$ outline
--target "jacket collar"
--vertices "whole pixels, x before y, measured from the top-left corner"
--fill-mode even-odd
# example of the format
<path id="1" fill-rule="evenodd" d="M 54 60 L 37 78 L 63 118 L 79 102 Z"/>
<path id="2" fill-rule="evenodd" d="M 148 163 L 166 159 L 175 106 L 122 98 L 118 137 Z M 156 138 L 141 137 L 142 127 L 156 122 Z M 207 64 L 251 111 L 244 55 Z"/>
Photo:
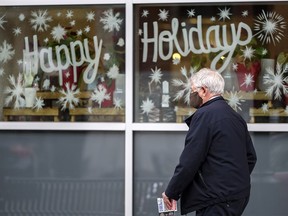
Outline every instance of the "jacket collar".
<path id="1" fill-rule="evenodd" d="M 202 106 L 197 109 L 200 109 L 201 109 L 201 108 L 206 106 L 216 101 L 220 100 L 224 100 L 225 99 L 221 96 L 218 96 L 214 98 L 201 105 Z M 185 122 L 189 128 L 193 115 L 197 112 L 198 111 L 196 110 L 197 111 L 193 113 L 192 115 L 185 119 Z"/>

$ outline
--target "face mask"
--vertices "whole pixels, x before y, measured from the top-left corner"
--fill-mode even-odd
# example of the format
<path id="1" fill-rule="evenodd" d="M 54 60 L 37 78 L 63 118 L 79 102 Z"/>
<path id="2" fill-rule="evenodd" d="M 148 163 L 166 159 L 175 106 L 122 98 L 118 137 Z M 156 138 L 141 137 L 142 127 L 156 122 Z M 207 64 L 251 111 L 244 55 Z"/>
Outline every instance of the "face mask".
<path id="1" fill-rule="evenodd" d="M 190 102 L 191 106 L 197 109 L 198 108 L 202 105 L 203 101 L 201 97 L 199 96 L 198 92 L 193 92 L 192 94 L 191 92 L 190 98 Z"/>

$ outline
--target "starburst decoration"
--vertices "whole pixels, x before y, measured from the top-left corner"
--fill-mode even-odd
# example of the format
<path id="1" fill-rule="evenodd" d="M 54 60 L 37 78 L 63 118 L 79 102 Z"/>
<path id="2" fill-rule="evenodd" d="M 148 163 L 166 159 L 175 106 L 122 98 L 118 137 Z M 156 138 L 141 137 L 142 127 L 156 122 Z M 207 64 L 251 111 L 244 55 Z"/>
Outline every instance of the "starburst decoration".
<path id="1" fill-rule="evenodd" d="M 152 112 L 152 111 L 155 107 L 154 103 L 153 102 L 153 101 L 148 98 L 147 97 L 146 101 L 142 101 L 142 103 L 140 107 L 141 107 L 142 113 L 143 114 L 147 114 L 147 115 Z"/>
<path id="2" fill-rule="evenodd" d="M 98 103 L 99 107 L 100 108 L 101 108 L 101 104 L 105 101 L 103 100 L 110 100 L 111 98 L 110 93 L 107 93 L 107 88 L 103 87 L 105 86 L 101 84 L 99 85 L 98 85 L 96 89 L 95 88 L 91 95 L 91 100 L 97 103 Z"/>
<path id="3" fill-rule="evenodd" d="M 151 79 L 150 83 L 154 83 L 153 82 L 157 84 L 157 83 L 161 83 L 161 78 L 163 75 L 161 69 L 162 68 L 157 68 L 157 66 L 155 66 L 155 69 L 151 68 L 152 74 L 149 76 Z"/>
<path id="4" fill-rule="evenodd" d="M 13 28 L 13 32 L 14 36 L 17 36 L 21 34 L 22 32 L 21 33 L 21 28 L 19 27 L 15 27 L 17 28 Z"/>
<path id="5" fill-rule="evenodd" d="M 77 106 L 79 102 L 79 98 L 77 98 L 77 96 L 80 92 L 76 85 L 72 84 L 71 86 L 71 88 L 69 83 L 67 83 L 65 84 L 66 90 L 62 89 L 59 92 L 64 96 L 61 96 L 58 100 L 58 101 L 61 105 L 62 106 L 61 110 L 65 110 L 66 108 L 73 109 Z"/>
<path id="6" fill-rule="evenodd" d="M 211 22 L 215 22 L 216 20 L 216 19 L 213 15 L 210 19 Z"/>
<path id="7" fill-rule="evenodd" d="M 248 15 L 248 10 L 244 10 L 243 12 L 242 10 L 242 17 L 247 17 Z"/>
<path id="8" fill-rule="evenodd" d="M 87 23 L 88 22 L 90 22 L 95 20 L 95 13 L 96 12 L 92 11 L 86 14 Z"/>
<path id="9" fill-rule="evenodd" d="M 159 20 L 166 21 L 167 21 L 169 14 L 168 15 L 169 11 L 165 9 L 162 9 L 164 10 L 159 9 L 159 14 L 158 12 Z"/>
<path id="10" fill-rule="evenodd" d="M 195 9 L 189 9 L 191 10 L 187 10 L 188 17 L 190 18 L 195 16 Z"/>
<path id="11" fill-rule="evenodd" d="M 53 27 L 51 34 L 53 37 L 53 39 L 59 43 L 61 39 L 64 39 L 64 35 L 65 37 L 67 31 L 66 31 L 59 23 L 58 26 Z"/>
<path id="12" fill-rule="evenodd" d="M 267 44 L 273 42 L 274 46 L 276 42 L 280 42 L 280 41 L 284 36 L 285 38 L 284 31 L 286 28 L 286 22 L 284 21 L 284 17 L 280 15 L 275 12 L 266 12 L 262 9 L 262 13 L 258 15 L 256 20 L 255 21 L 254 25 L 254 29 L 256 32 L 255 36 L 261 41 L 262 41 L 262 44 L 266 43 Z"/>
<path id="13" fill-rule="evenodd" d="M 31 17 L 30 22 L 32 26 L 32 27 L 35 31 L 42 32 L 45 30 L 46 31 L 49 26 L 48 22 L 50 22 L 52 21 L 52 17 L 48 14 L 47 10 L 39 10 L 37 11 L 32 11 L 31 13 L 32 19 Z"/>
<path id="14" fill-rule="evenodd" d="M 114 30 L 118 31 L 120 30 L 120 26 L 124 20 L 119 18 L 120 14 L 118 11 L 114 16 L 113 10 L 111 9 L 108 10 L 104 11 L 103 14 L 105 16 L 101 17 L 100 16 L 100 21 L 103 25 L 103 29 L 106 30 L 108 30 L 108 32 L 112 32 Z"/>
<path id="15" fill-rule="evenodd" d="M 117 109 L 123 109 L 122 106 L 122 100 L 121 99 L 116 97 L 116 98 L 113 99 L 114 108 Z"/>
<path id="16" fill-rule="evenodd" d="M 76 22 L 77 21 L 74 20 L 70 21 L 70 26 L 75 26 Z"/>
<path id="17" fill-rule="evenodd" d="M 10 60 L 11 60 L 15 53 L 15 51 L 12 46 L 12 45 L 6 42 L 6 40 L 4 40 L 2 44 L 2 46 L 0 46 L 0 62 L 5 63 Z"/>
<path id="18" fill-rule="evenodd" d="M 4 14 L 1 18 L 0 16 L 0 29 L 1 27 L 4 31 L 5 30 L 4 26 L 2 25 L 8 21 L 4 20 L 5 16 Z"/>
<path id="19" fill-rule="evenodd" d="M 276 69 L 276 73 L 274 73 L 274 69 L 270 67 L 266 68 L 266 73 L 263 78 L 264 80 L 263 82 L 269 86 L 266 90 L 266 95 L 270 96 L 271 98 L 274 94 L 274 98 L 280 100 L 282 99 L 282 94 L 288 94 L 288 88 L 285 84 L 285 80 L 287 80 L 288 79 L 287 75 L 285 78 L 285 75 L 288 71 L 288 64 L 285 64 L 283 65 L 277 62 Z"/>
<path id="20" fill-rule="evenodd" d="M 119 67 L 117 65 L 113 64 L 114 65 L 110 68 L 109 69 L 108 73 L 107 71 L 107 76 L 112 79 L 116 79 L 118 77 L 119 73 Z"/>
<path id="21" fill-rule="evenodd" d="M 21 107 L 24 103 L 24 98 L 21 96 L 24 96 L 23 80 L 23 78 L 22 74 L 18 74 L 17 81 L 13 75 L 9 75 L 8 82 L 9 80 L 9 84 L 13 87 L 8 86 L 5 90 L 5 93 L 8 95 L 5 100 L 5 106 L 8 106 L 14 99 L 14 108 L 17 109 Z"/>
<path id="22" fill-rule="evenodd" d="M 181 67 L 181 74 L 184 76 L 185 80 L 184 82 L 182 79 L 173 79 L 172 81 L 172 85 L 178 88 L 180 88 L 181 89 L 177 91 L 173 99 L 173 101 L 178 101 L 184 98 L 184 102 L 188 105 L 190 105 L 191 84 L 190 78 L 196 71 L 196 69 L 191 67 L 190 68 L 190 76 L 188 76 L 188 73 L 186 67 Z"/>
<path id="23" fill-rule="evenodd" d="M 251 47 L 245 46 L 245 49 L 241 49 L 241 50 L 243 53 L 244 60 L 248 59 L 251 60 L 251 59 L 254 55 L 255 50 Z"/>
<path id="24" fill-rule="evenodd" d="M 142 17 L 148 17 L 149 13 L 149 11 L 147 10 L 143 10 L 141 16 Z"/>
<path id="25" fill-rule="evenodd" d="M 45 105 L 44 101 L 41 97 L 37 98 L 36 96 L 35 101 L 35 103 L 33 107 L 32 108 L 37 110 L 38 112 L 41 108 L 42 110 Z"/>
<path id="26" fill-rule="evenodd" d="M 269 111 L 269 107 L 267 103 L 263 103 L 261 107 L 262 112 L 266 113 L 267 112 Z"/>
<path id="27" fill-rule="evenodd" d="M 238 71 L 238 64 L 237 63 L 233 63 L 232 65 L 232 69 L 235 71 Z"/>
<path id="28" fill-rule="evenodd" d="M 236 111 L 239 109 L 240 110 L 242 110 L 241 105 L 241 103 L 242 99 L 241 101 L 242 96 L 240 96 L 238 91 L 234 91 L 234 87 L 233 90 L 226 93 L 229 93 L 226 95 L 228 95 L 226 99 L 228 100 L 228 104 Z"/>
<path id="29" fill-rule="evenodd" d="M 251 86 L 254 81 L 254 75 L 253 75 L 250 73 L 246 74 L 245 72 L 245 77 L 244 82 L 240 85 L 243 86 L 245 85 L 247 89 L 248 86 Z"/>
<path id="30" fill-rule="evenodd" d="M 84 29 L 85 33 L 89 33 L 91 29 L 90 26 L 86 26 Z"/>
<path id="31" fill-rule="evenodd" d="M 220 12 L 218 13 L 219 17 L 219 20 L 223 19 L 221 20 L 225 21 L 226 18 L 230 20 L 230 15 L 232 15 L 230 12 L 230 7 L 228 10 L 226 7 L 222 10 L 223 9 L 218 8 Z"/>
<path id="32" fill-rule="evenodd" d="M 78 30 L 77 31 L 77 36 L 81 36 L 83 33 L 84 32 L 80 29 Z"/>
<path id="33" fill-rule="evenodd" d="M 74 12 L 71 10 L 67 10 L 66 14 L 66 18 L 69 19 L 70 19 L 74 16 Z"/>

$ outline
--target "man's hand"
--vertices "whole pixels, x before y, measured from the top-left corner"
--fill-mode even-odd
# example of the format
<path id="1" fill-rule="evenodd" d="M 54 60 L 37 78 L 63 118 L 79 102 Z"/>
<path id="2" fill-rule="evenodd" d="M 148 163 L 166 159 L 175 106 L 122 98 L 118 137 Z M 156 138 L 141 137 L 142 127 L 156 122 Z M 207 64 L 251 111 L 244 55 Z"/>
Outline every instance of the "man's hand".
<path id="1" fill-rule="evenodd" d="M 172 211 L 177 209 L 176 208 L 177 201 L 169 198 L 166 196 L 165 192 L 163 192 L 162 195 L 163 200 L 165 205 L 167 209 Z"/>

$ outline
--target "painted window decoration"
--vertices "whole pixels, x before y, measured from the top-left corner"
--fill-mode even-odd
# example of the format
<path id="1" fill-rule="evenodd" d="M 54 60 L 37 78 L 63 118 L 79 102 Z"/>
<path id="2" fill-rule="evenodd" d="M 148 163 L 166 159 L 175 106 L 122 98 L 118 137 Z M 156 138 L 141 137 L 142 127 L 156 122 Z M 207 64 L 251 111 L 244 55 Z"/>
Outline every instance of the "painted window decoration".
<path id="1" fill-rule="evenodd" d="M 232 108 L 241 114 L 248 123 L 288 123 L 288 59 L 287 26 L 288 16 L 286 12 L 288 8 L 288 4 L 284 2 L 248 3 L 181 4 L 135 5 L 134 12 L 137 16 L 135 24 L 135 44 L 140 48 L 136 50 L 135 69 L 137 76 L 135 88 L 135 122 L 181 122 L 196 110 L 190 107 L 190 82 L 189 77 L 204 67 L 215 69 L 224 77 L 226 83 L 224 97 Z"/>
<path id="2" fill-rule="evenodd" d="M 83 5 L 81 6 L 52 6 L 30 7 L 0 7 L 0 59 L 1 117 L 3 121 L 63 121 L 124 122 L 125 92 L 125 5 L 103 5 L 99 6 Z"/>

